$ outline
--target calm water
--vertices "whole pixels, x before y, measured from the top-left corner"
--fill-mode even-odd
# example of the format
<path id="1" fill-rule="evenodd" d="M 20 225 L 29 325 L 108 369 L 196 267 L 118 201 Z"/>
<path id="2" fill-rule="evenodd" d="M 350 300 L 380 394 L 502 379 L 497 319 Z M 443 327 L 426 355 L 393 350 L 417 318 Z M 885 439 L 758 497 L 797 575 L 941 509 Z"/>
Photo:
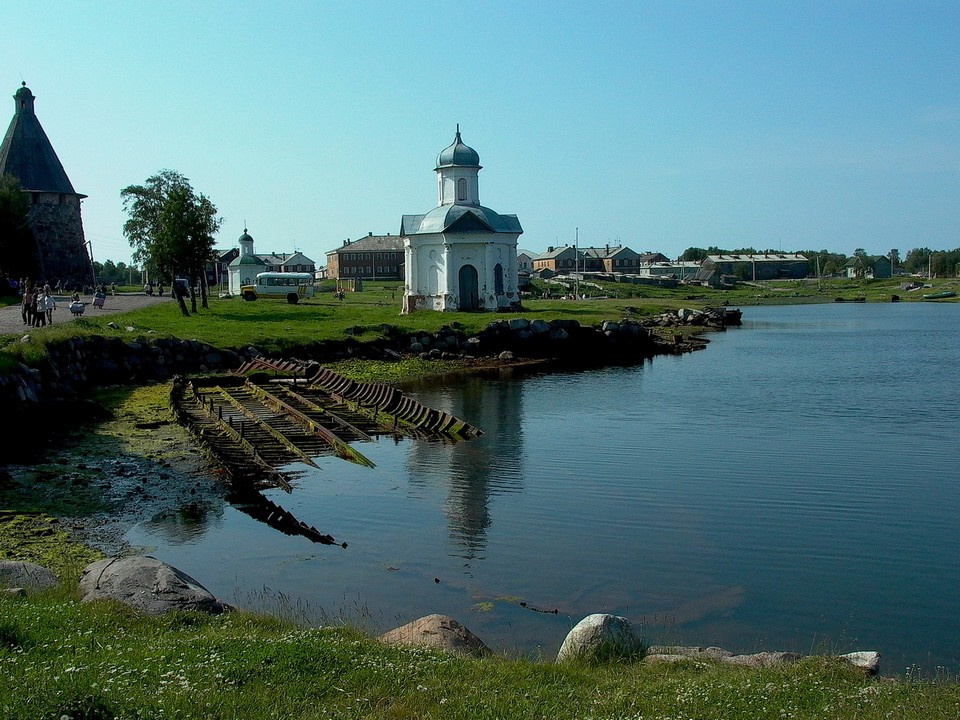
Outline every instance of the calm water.
<path id="1" fill-rule="evenodd" d="M 924 303 L 745 308 L 745 327 L 712 336 L 708 349 L 687 356 L 657 358 L 641 367 L 510 379 L 469 379 L 457 385 L 413 390 L 424 403 L 453 412 L 486 430 L 482 439 L 455 445 L 383 439 L 362 449 L 378 466 L 370 470 L 331 458 L 302 476 L 294 493 L 270 495 L 301 518 L 350 545 L 344 550 L 282 535 L 228 506 L 215 507 L 194 526 L 158 521 L 135 528 L 127 539 L 188 572 L 226 600 L 269 607 L 275 594 L 380 631 L 434 611 L 458 617 L 496 649 L 553 655 L 570 626 L 590 612 L 614 612 L 644 623 L 650 640 L 720 646 L 743 652 L 772 649 L 818 652 L 876 649 L 884 655 L 883 671 L 897 674 L 911 664 L 960 670 L 960 572 L 960 474 L 957 433 L 960 416 L 960 306 Z"/>

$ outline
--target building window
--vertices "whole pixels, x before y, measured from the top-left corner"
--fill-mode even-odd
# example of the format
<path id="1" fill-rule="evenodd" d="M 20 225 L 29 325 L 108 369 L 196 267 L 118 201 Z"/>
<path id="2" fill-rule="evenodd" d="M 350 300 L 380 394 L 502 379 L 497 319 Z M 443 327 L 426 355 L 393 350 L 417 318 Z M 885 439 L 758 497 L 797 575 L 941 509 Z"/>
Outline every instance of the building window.
<path id="1" fill-rule="evenodd" d="M 467 198 L 467 183 L 465 178 L 459 178 L 457 182 L 457 197 L 458 201 L 465 201 Z"/>

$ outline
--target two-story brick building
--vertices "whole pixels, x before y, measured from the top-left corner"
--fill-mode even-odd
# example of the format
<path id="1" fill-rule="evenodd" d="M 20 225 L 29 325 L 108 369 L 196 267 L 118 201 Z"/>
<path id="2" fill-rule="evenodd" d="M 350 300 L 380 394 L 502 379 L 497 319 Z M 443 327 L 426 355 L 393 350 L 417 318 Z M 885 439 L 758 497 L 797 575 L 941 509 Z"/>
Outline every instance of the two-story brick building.
<path id="1" fill-rule="evenodd" d="M 326 253 L 326 275 L 328 279 L 400 280 L 404 279 L 404 248 L 401 236 L 385 235 L 374 235 L 370 232 L 366 237 L 353 241 L 347 239 L 342 246 Z"/>

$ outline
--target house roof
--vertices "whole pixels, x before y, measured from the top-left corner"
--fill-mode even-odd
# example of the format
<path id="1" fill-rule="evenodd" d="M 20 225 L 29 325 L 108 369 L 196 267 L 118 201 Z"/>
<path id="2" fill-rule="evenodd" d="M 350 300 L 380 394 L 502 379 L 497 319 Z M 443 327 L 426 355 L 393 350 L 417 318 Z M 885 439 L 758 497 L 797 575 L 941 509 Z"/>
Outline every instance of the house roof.
<path id="1" fill-rule="evenodd" d="M 568 252 L 575 252 L 575 249 L 571 246 L 561 246 L 550 248 L 545 252 L 537 255 L 532 259 L 537 260 L 542 260 L 555 258 Z"/>
<path id="2" fill-rule="evenodd" d="M 707 259 L 713 262 L 721 263 L 736 262 L 776 262 L 793 261 L 797 262 L 801 261 L 806 262 L 808 259 L 804 255 L 797 253 L 756 253 L 754 254 L 732 254 L 708 255 Z"/>
<path id="3" fill-rule="evenodd" d="M 638 261 L 642 263 L 664 262 L 669 260 L 669 258 L 661 253 L 646 253 L 638 255 Z"/>
<path id="4" fill-rule="evenodd" d="M 409 235 L 440 233 L 453 230 L 467 232 L 523 233 L 517 215 L 501 215 L 484 206 L 453 204 L 440 206 L 423 215 L 403 215 L 401 223 L 400 235 Z"/>
<path id="5" fill-rule="evenodd" d="M 637 256 L 637 254 L 626 246 L 617 246 L 592 247 L 580 248 L 581 253 L 586 257 L 591 257 L 599 259 L 604 259 L 613 258 L 623 254 Z"/>
<path id="6" fill-rule="evenodd" d="M 888 260 L 890 259 L 883 255 L 867 255 L 865 257 L 869 265 L 872 266 L 883 260 Z M 845 267 L 855 267 L 859 261 L 857 256 L 852 256 L 845 262 Z"/>
<path id="7" fill-rule="evenodd" d="M 296 265 L 313 264 L 312 260 L 299 251 L 292 254 L 279 254 L 271 253 L 265 254 L 261 253 L 257 255 L 262 261 L 269 265 L 279 266 L 288 265 Z"/>
<path id="8" fill-rule="evenodd" d="M 24 82 L 15 94 L 15 113 L 0 146 L 0 174 L 10 174 L 18 178 L 26 191 L 45 192 L 77 195 L 66 173 L 34 112 L 34 96 Z"/>
<path id="9" fill-rule="evenodd" d="M 395 251 L 403 251 L 403 245 L 402 238 L 398 235 L 374 235 L 370 234 L 353 241 L 346 241 L 342 246 L 327 252 L 326 255 L 336 254 L 343 252 L 372 252 Z"/>

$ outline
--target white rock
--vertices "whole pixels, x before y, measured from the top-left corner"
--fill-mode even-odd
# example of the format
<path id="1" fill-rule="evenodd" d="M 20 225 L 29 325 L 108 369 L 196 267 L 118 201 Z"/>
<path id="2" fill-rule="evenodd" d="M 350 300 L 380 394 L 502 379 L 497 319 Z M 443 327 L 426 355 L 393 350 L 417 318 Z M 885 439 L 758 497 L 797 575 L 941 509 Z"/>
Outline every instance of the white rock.
<path id="1" fill-rule="evenodd" d="M 870 675 L 876 675 L 879 671 L 880 662 L 881 656 L 879 652 L 871 651 L 858 651 L 841 655 L 840 658 L 854 666 L 863 670 Z"/>
<path id="2" fill-rule="evenodd" d="M 603 660 L 614 658 L 629 658 L 641 654 L 644 649 L 643 639 L 635 631 L 630 621 L 624 617 L 598 613 L 590 615 L 582 620 L 569 632 L 560 648 L 557 658 L 558 662 L 574 659 Z"/>

